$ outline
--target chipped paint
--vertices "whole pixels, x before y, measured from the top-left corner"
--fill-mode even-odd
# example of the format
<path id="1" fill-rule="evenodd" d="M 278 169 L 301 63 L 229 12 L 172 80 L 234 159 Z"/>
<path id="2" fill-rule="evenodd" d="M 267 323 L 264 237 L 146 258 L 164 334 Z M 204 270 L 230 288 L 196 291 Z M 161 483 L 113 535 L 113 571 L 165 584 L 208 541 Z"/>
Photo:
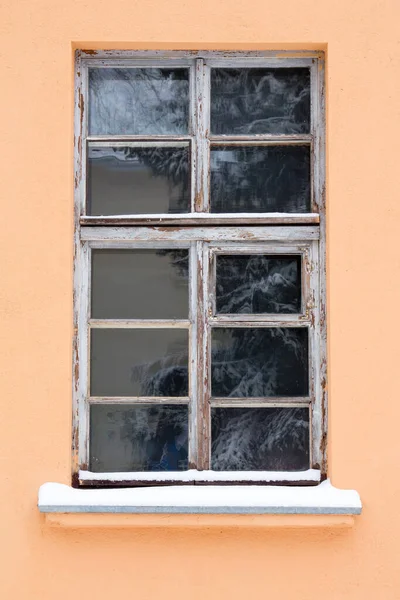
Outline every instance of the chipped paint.
<path id="1" fill-rule="evenodd" d="M 194 91 L 197 103 L 191 118 L 193 136 L 151 137 L 154 144 L 180 141 L 192 142 L 192 169 L 194 185 L 194 214 L 182 215 L 88 216 L 84 214 L 84 158 L 86 141 L 85 118 L 87 86 L 85 75 L 89 64 L 112 65 L 115 57 L 124 59 L 125 64 L 135 64 L 136 57 L 167 59 L 173 54 L 166 52 L 121 52 L 86 50 L 77 53 L 77 80 L 75 146 L 76 152 L 75 185 L 77 201 L 75 213 L 75 329 L 74 348 L 73 485 L 87 485 L 77 477 L 77 467 L 87 468 L 88 439 L 89 351 L 88 321 L 89 311 L 90 251 L 92 247 L 140 247 L 149 243 L 196 248 L 196 259 L 193 265 L 197 272 L 195 283 L 196 296 L 191 324 L 196 333 L 196 363 L 190 358 L 196 383 L 192 390 L 196 405 L 190 427 L 191 435 L 196 436 L 196 444 L 190 444 L 189 464 L 192 469 L 205 470 L 210 469 L 210 360 L 210 329 L 217 319 L 209 302 L 213 269 L 210 245 L 233 243 L 241 244 L 263 242 L 287 245 L 298 241 L 303 258 L 303 315 L 296 315 L 293 322 L 309 328 L 312 342 L 310 352 L 310 396 L 304 403 L 313 407 L 322 420 L 316 428 L 314 419 L 310 440 L 312 464 L 322 464 L 324 477 L 326 473 L 326 378 L 319 393 L 318 378 L 326 373 L 325 345 L 326 330 L 324 273 L 321 278 L 321 303 L 316 302 L 319 273 L 318 255 L 309 250 L 319 245 L 322 258 L 325 251 L 324 209 L 325 203 L 324 171 L 321 165 L 324 129 L 319 120 L 323 110 L 323 94 L 315 90 L 314 72 L 319 66 L 321 53 L 309 52 L 188 52 L 178 53 L 181 58 L 197 56 Z M 209 128 L 210 110 L 208 93 L 210 64 L 244 64 L 254 59 L 258 66 L 262 60 L 287 60 L 286 65 L 311 65 L 313 86 L 311 132 L 302 138 L 293 136 L 269 136 L 265 139 L 253 138 L 250 142 L 258 144 L 311 144 L 312 158 L 312 207 L 315 212 L 307 214 L 251 214 L 224 215 L 209 213 L 209 143 L 226 143 L 226 137 L 210 139 Z M 95 143 L 100 145 L 149 143 L 150 138 L 135 136 L 95 138 Z M 254 321 L 248 318 L 248 322 L 236 322 L 235 326 L 250 327 Z M 275 319 L 272 326 L 286 326 L 288 321 Z M 321 341 L 321 363 L 316 357 L 319 337 Z M 246 139 L 236 138 L 232 143 L 242 144 Z M 285 399 L 281 399 L 280 405 L 285 405 Z M 99 322 L 91 326 L 104 326 Z M 100 477 L 98 485 L 104 484 Z"/>

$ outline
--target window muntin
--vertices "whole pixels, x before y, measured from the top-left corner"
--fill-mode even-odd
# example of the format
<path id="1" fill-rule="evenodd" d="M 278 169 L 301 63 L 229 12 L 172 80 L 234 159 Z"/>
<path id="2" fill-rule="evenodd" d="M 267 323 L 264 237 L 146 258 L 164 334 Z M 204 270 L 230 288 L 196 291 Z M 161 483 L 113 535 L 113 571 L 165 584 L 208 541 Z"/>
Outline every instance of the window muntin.
<path id="1" fill-rule="evenodd" d="M 154 211 L 138 210 L 134 200 L 115 211 L 115 196 L 106 193 L 102 211 L 92 209 L 88 199 L 94 187 L 89 185 L 90 167 L 81 173 L 78 188 L 80 234 L 79 279 L 84 288 L 77 309 L 77 320 L 80 324 L 81 363 L 86 360 L 88 370 L 79 371 L 77 401 L 79 408 L 78 433 L 74 443 L 79 452 L 75 469 L 78 484 L 80 469 L 98 473 L 91 481 L 110 484 L 113 471 L 126 471 L 126 481 L 139 481 L 132 471 L 171 469 L 171 481 L 176 468 L 234 470 L 242 467 L 255 472 L 255 480 L 263 482 L 262 472 L 277 464 L 277 471 L 296 471 L 323 466 L 324 454 L 322 434 L 325 426 L 320 385 L 321 368 L 320 277 L 320 230 L 315 225 L 323 213 L 320 209 L 320 175 L 316 176 L 318 163 L 323 159 L 318 152 L 320 141 L 316 127 L 318 118 L 315 102 L 305 109 L 304 98 L 320 85 L 316 67 L 321 59 L 299 59 L 299 66 L 278 69 L 238 68 L 239 87 L 261 81 L 261 97 L 267 80 L 271 89 L 276 78 L 282 90 L 290 89 L 290 96 L 277 113 L 278 101 L 275 97 L 274 126 L 265 131 L 241 124 L 228 134 L 210 134 L 210 109 L 213 105 L 212 82 L 220 78 L 219 102 L 226 102 L 226 86 L 219 70 L 222 58 L 179 58 L 187 65 L 189 94 L 182 93 L 180 100 L 187 101 L 189 127 L 183 134 L 170 127 L 171 119 L 149 101 L 148 108 L 158 116 L 146 116 L 145 123 L 159 124 L 153 128 L 147 126 L 147 134 L 126 125 L 126 112 L 118 116 L 121 126 L 110 126 L 110 110 L 105 113 L 106 133 L 98 124 L 87 133 L 87 116 L 83 114 L 82 131 L 87 141 L 80 159 L 94 162 L 95 149 L 109 157 L 122 151 L 138 163 L 138 156 L 162 156 L 165 149 L 190 150 L 190 173 L 179 172 L 192 208 L 173 214 L 165 189 Z M 182 462 L 182 450 L 179 434 L 170 428 L 169 433 L 147 424 L 147 433 L 153 440 L 153 447 L 162 444 L 181 457 L 179 465 L 170 453 L 168 460 L 143 460 L 132 450 L 140 436 L 132 434 L 135 444 L 124 441 L 125 464 L 118 455 L 113 464 L 100 457 L 101 436 L 95 434 L 98 421 L 107 432 L 107 417 L 115 432 L 122 429 L 121 415 L 157 412 L 160 408 L 186 407 L 188 423 L 187 462 Z M 280 176 L 290 184 L 276 185 L 274 169 L 270 168 L 265 181 L 278 192 L 250 195 L 250 204 L 243 193 L 236 204 L 225 201 L 224 211 L 213 215 L 213 152 L 232 150 L 240 155 L 263 156 L 263 163 L 276 154 L 288 161 Z M 223 461 L 214 457 L 217 439 L 220 457 L 224 437 L 214 432 L 229 429 L 237 432 L 241 420 L 255 424 L 258 420 L 250 412 L 260 410 L 269 431 L 280 424 L 297 423 L 302 436 L 290 435 L 282 429 L 283 446 L 290 448 L 286 456 L 279 455 L 282 449 L 265 439 L 259 446 L 275 450 L 252 457 L 247 463 Z M 211 382 L 216 378 L 214 340 L 226 334 L 243 341 L 234 345 L 234 354 L 254 341 L 253 356 L 248 360 L 260 382 L 250 385 L 248 371 L 244 366 L 244 381 L 219 384 L 223 392 Z M 98 312 L 95 301 L 97 281 L 96 260 L 102 252 L 123 252 L 127 261 L 132 260 L 129 283 L 122 273 L 115 295 L 116 310 L 109 310 L 114 301 L 104 300 L 103 312 Z M 183 277 L 179 274 L 153 271 L 154 295 L 146 302 L 146 282 L 135 292 L 146 269 L 133 263 L 143 250 L 153 257 L 186 256 L 184 269 L 186 280 L 162 296 L 172 281 Z M 241 301 L 231 276 L 230 312 L 219 307 L 218 280 L 218 260 L 225 261 L 231 258 L 247 265 L 243 273 L 238 272 L 236 277 L 243 280 Z M 263 369 L 262 357 L 275 343 L 272 353 L 287 357 L 281 363 L 282 374 L 275 375 L 275 388 Z M 131 58 L 129 69 L 109 68 L 117 78 L 129 79 L 129 89 L 135 89 L 137 77 L 130 73 L 140 59 Z M 165 77 L 158 74 L 155 78 L 171 95 L 175 85 L 174 75 Z M 133 349 L 139 354 L 154 350 L 146 365 L 136 364 L 133 356 L 126 358 Z M 250 261 L 263 267 L 261 280 L 255 282 L 244 274 L 252 271 Z M 168 61 L 161 68 L 157 60 L 147 62 L 145 72 L 153 69 L 167 72 Z M 103 290 L 119 273 L 114 265 L 112 276 L 103 275 Z M 85 59 L 84 71 L 101 68 L 93 59 Z M 160 373 L 163 369 L 180 375 L 175 382 Z M 260 301 L 260 290 L 270 289 L 270 301 Z M 250 456 L 252 448 L 241 445 L 240 454 Z M 253 109 L 258 105 L 253 93 L 247 103 Z M 181 310 L 188 291 L 188 313 Z M 135 431 L 136 417 L 130 416 L 131 431 Z M 161 231 L 146 226 L 157 224 L 166 225 Z M 292 109 L 300 95 L 302 108 Z M 133 455 L 130 463 L 125 462 L 127 450 Z M 303 94 L 299 93 L 300 81 L 306 82 Z M 121 95 L 126 98 L 127 86 L 123 82 Z M 251 207 L 240 210 L 244 198 Z M 222 227 L 230 223 L 241 224 L 238 228 Z M 295 448 L 292 439 L 301 439 L 301 445 Z M 93 361 L 103 335 L 99 356 Z M 237 163 L 240 170 L 246 162 L 243 158 Z M 238 180 L 248 177 L 250 166 Z M 83 75 L 83 94 L 88 94 Z M 118 176 L 109 190 L 119 185 Z M 280 226 L 261 227 L 266 223 L 274 223 Z M 268 58 L 260 58 L 259 63 L 269 63 Z M 233 353 L 229 343 L 224 353 Z M 140 309 L 134 303 L 141 296 Z M 262 212 L 273 206 L 273 213 Z M 102 93 L 97 90 L 97 105 Z M 176 300 L 168 303 L 170 293 Z M 91 303 L 87 295 L 91 286 Z M 243 59 L 230 59 L 243 64 Z M 165 172 L 149 179 L 165 176 Z M 93 214 L 86 214 L 86 205 Z M 255 351 L 261 345 L 264 352 Z M 125 376 L 130 367 L 131 377 Z"/>

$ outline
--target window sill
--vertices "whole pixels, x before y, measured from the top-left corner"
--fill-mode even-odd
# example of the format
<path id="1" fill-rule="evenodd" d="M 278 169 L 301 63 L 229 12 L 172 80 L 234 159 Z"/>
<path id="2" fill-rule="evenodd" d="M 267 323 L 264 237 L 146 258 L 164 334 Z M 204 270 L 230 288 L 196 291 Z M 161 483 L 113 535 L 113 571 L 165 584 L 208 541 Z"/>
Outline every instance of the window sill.
<path id="1" fill-rule="evenodd" d="M 222 485 L 236 484 L 261 485 L 265 484 L 288 485 L 315 485 L 321 483 L 321 471 L 316 469 L 309 469 L 305 471 L 286 472 L 280 471 L 218 471 L 206 470 L 200 471 L 191 469 L 186 471 L 131 472 L 98 473 L 80 470 L 78 480 L 80 486 L 115 487 L 129 487 L 146 485 L 148 486 L 167 485 L 171 486 L 178 485 L 204 484 L 217 486 Z"/>
<path id="2" fill-rule="evenodd" d="M 77 489 L 59 483 L 45 483 L 40 487 L 38 506 L 50 524 L 76 527 L 141 525 L 145 526 L 182 525 L 222 525 L 225 519 L 227 525 L 255 525 L 309 527 L 352 526 L 355 515 L 360 515 L 362 507 L 359 495 L 356 491 L 336 489 L 328 480 L 318 485 L 310 487 L 276 486 L 169 486 L 153 488 Z"/>

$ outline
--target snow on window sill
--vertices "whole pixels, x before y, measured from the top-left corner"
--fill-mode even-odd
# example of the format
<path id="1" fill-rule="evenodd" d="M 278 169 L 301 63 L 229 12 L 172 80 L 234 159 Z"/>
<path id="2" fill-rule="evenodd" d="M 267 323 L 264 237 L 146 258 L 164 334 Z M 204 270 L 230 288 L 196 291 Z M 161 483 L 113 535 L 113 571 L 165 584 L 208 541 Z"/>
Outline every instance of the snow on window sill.
<path id="1" fill-rule="evenodd" d="M 139 481 L 148 483 L 148 485 L 155 484 L 162 482 L 179 483 L 215 483 L 215 484 L 231 482 L 268 483 L 276 482 L 285 483 L 293 483 L 316 484 L 321 482 L 321 474 L 320 470 L 314 469 L 310 469 L 303 471 L 287 472 L 279 471 L 218 471 L 206 470 L 200 471 L 191 469 L 186 471 L 132 472 L 96 473 L 95 472 L 79 470 L 79 482 L 84 485 L 89 485 L 94 483 L 109 482 L 117 483 L 134 482 Z"/>
<path id="2" fill-rule="evenodd" d="M 336 489 L 328 480 L 315 486 L 300 487 L 288 486 L 231 486 L 227 485 L 195 486 L 171 486 L 109 489 L 77 489 L 58 483 L 45 483 L 40 487 L 38 505 L 40 512 L 44 513 L 51 524 L 79 527 L 79 520 L 70 517 L 98 516 L 101 520 L 81 521 L 81 526 L 123 526 L 127 524 L 146 525 L 146 519 L 139 522 L 138 517 L 148 517 L 147 525 L 185 525 L 185 517 L 197 517 L 196 521 L 189 524 L 212 524 L 212 518 L 225 516 L 231 518 L 228 524 L 264 524 L 274 526 L 352 526 L 353 516 L 361 514 L 362 504 L 357 491 Z M 209 517 L 208 522 L 204 520 L 205 515 Z M 218 525 L 222 524 L 220 518 Z"/>

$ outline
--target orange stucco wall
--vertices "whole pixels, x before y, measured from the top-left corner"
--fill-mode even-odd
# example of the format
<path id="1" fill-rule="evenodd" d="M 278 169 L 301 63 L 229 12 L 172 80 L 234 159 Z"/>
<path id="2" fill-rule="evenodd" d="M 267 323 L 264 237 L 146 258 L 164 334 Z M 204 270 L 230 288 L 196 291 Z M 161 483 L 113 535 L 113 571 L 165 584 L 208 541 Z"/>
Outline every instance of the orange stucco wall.
<path id="1" fill-rule="evenodd" d="M 291 598 L 298 600 L 400 599 L 400 476 L 400 410 L 398 372 L 399 351 L 400 259 L 398 240 L 400 228 L 399 166 L 400 106 L 399 0 L 285 0 L 185 0 L 3 0 L 0 19 L 1 193 L 0 361 L 1 373 L 0 594 L 3 599 L 131 598 L 152 599 Z M 73 54 L 76 47 L 93 48 L 327 49 L 329 332 L 329 472 L 335 486 L 357 488 L 365 506 L 353 529 L 293 530 L 284 528 L 219 526 L 214 527 L 77 529 L 50 528 L 36 507 L 38 485 L 46 481 L 70 482 L 73 188 L 72 184 Z"/>

